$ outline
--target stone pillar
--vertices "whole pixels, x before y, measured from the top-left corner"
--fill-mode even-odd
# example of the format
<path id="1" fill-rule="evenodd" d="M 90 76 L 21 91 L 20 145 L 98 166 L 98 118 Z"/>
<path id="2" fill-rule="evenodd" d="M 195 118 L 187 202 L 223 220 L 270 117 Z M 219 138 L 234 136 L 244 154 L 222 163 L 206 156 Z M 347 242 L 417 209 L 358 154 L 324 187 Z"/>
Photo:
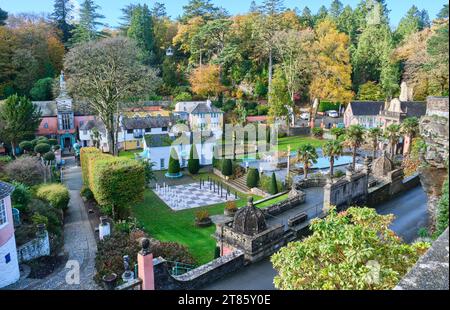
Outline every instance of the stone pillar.
<path id="1" fill-rule="evenodd" d="M 105 216 L 99 218 L 101 222 L 99 226 L 99 236 L 100 240 L 102 240 L 106 237 L 110 235 L 111 231 L 110 225 L 107 220 L 107 217 L 103 217 Z"/>
<path id="2" fill-rule="evenodd" d="M 138 259 L 137 257 L 138 265 L 138 276 L 142 281 L 142 290 L 155 290 L 154 271 L 153 256 L 150 250 L 150 242 L 147 238 L 143 238 L 141 244 L 142 250 L 138 254 Z"/>

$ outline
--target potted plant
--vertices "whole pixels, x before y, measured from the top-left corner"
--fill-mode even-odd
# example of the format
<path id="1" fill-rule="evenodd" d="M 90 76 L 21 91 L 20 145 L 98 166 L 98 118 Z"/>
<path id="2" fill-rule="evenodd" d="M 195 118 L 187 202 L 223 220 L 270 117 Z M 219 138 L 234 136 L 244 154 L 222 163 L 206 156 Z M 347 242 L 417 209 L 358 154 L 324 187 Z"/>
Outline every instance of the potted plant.
<path id="1" fill-rule="evenodd" d="M 207 210 L 200 210 L 195 213 L 196 216 L 195 221 L 196 226 L 201 227 L 208 227 L 212 225 L 212 221 Z"/>
<path id="2" fill-rule="evenodd" d="M 234 217 L 235 214 L 238 209 L 236 205 L 235 201 L 228 201 L 225 206 L 224 213 L 224 215 Z"/>
<path id="3" fill-rule="evenodd" d="M 104 284 L 106 289 L 109 290 L 114 290 L 116 285 L 117 279 L 117 274 L 113 273 L 109 273 L 111 274 L 104 275 L 102 278 Z"/>

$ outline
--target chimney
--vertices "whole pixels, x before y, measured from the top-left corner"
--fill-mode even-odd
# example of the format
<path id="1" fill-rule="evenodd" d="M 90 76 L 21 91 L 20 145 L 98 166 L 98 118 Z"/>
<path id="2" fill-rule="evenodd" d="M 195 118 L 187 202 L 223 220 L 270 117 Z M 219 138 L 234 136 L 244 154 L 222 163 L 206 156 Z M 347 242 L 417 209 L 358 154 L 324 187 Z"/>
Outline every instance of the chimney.
<path id="1" fill-rule="evenodd" d="M 210 107 L 211 109 L 212 104 L 211 100 L 208 99 L 206 103 L 209 109 Z"/>

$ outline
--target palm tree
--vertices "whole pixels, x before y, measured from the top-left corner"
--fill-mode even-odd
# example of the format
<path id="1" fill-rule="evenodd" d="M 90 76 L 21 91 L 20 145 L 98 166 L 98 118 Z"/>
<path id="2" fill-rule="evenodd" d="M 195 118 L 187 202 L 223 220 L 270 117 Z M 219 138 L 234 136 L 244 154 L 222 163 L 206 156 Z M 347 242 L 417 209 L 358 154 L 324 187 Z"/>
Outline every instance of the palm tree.
<path id="1" fill-rule="evenodd" d="M 311 145 L 311 144 L 307 143 L 307 144 L 300 145 L 300 146 L 297 152 L 297 161 L 303 164 L 304 176 L 305 179 L 307 179 L 308 171 L 309 168 L 312 164 L 317 163 L 318 154 L 317 153 L 316 148 Z"/>
<path id="2" fill-rule="evenodd" d="M 373 161 L 377 156 L 377 152 L 378 148 L 379 140 L 382 135 L 382 130 L 378 127 L 374 127 L 376 128 L 370 128 L 367 132 L 367 137 L 370 141 L 372 145 L 373 154 L 372 159 Z"/>
<path id="3" fill-rule="evenodd" d="M 396 145 L 398 144 L 401 137 L 401 126 L 398 124 L 392 124 L 385 128 L 384 135 L 384 137 L 389 141 L 391 158 L 393 161 L 396 151 Z"/>
<path id="4" fill-rule="evenodd" d="M 409 117 L 411 118 L 406 118 L 403 122 L 401 126 L 401 133 L 408 137 L 410 142 L 412 142 L 412 140 L 419 131 L 419 120 L 415 117 Z M 411 147 L 407 147 L 409 148 L 405 151 L 409 156 L 411 149 Z"/>
<path id="5" fill-rule="evenodd" d="M 364 139 L 364 135 L 365 129 L 363 126 L 359 125 L 351 125 L 347 130 L 345 143 L 352 149 L 352 158 L 353 156 L 352 165 L 352 169 L 355 170 L 356 164 L 356 156 L 358 147 L 363 143 Z"/>
<path id="6" fill-rule="evenodd" d="M 343 147 L 342 143 L 337 140 L 331 140 L 326 143 L 325 144 L 322 149 L 323 153 L 323 155 L 330 158 L 330 173 L 331 179 L 334 175 L 334 165 L 335 159 L 338 159 L 343 153 Z"/>

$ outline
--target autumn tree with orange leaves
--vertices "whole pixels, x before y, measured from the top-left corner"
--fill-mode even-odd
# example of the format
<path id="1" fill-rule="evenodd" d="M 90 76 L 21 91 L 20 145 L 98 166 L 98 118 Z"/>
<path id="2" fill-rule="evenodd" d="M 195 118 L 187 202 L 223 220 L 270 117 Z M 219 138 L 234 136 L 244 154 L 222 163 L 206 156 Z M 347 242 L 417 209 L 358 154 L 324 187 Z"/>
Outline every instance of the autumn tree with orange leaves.
<path id="1" fill-rule="evenodd" d="M 191 74 L 189 80 L 191 84 L 193 92 L 203 97 L 217 97 L 225 88 L 222 84 L 220 80 L 220 68 L 218 65 L 211 64 L 207 65 L 203 65 L 195 69 Z"/>

